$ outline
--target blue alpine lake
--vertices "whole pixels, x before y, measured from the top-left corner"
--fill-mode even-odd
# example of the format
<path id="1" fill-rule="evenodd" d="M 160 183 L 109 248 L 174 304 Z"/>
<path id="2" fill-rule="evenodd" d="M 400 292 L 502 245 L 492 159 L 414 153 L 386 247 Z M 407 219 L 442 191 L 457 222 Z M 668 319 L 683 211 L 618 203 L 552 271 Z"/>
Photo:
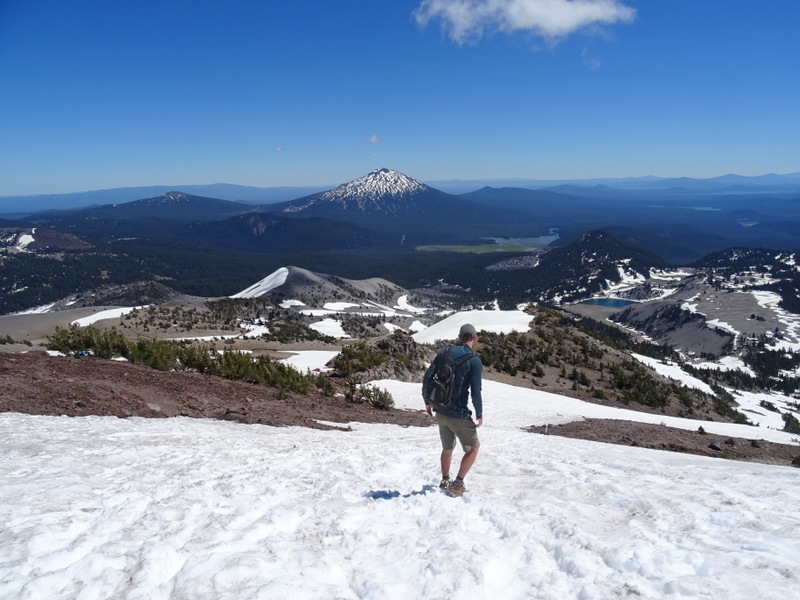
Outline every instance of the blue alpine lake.
<path id="1" fill-rule="evenodd" d="M 579 303 L 580 304 L 597 305 L 614 308 L 619 308 L 634 304 L 638 304 L 638 302 L 628 300 L 612 298 L 596 298 L 594 299 L 586 300 Z"/>

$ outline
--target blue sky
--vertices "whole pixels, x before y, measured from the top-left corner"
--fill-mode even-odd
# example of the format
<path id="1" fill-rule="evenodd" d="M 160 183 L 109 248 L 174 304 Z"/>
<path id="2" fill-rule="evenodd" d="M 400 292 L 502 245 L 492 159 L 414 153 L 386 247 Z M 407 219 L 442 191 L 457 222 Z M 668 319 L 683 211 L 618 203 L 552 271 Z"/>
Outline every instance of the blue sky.
<path id="1" fill-rule="evenodd" d="M 520 177 L 546 179 L 658 175 L 708 177 L 732 173 L 749 175 L 800 172 L 800 39 L 796 34 L 800 4 L 792 0 L 758 2 L 739 0 L 343 0 L 331 1 L 173 0 L 0 0 L 0 195 L 56 193 L 127 186 L 226 183 L 259 186 L 338 185 L 380 167 L 394 168 L 420 180 Z"/>

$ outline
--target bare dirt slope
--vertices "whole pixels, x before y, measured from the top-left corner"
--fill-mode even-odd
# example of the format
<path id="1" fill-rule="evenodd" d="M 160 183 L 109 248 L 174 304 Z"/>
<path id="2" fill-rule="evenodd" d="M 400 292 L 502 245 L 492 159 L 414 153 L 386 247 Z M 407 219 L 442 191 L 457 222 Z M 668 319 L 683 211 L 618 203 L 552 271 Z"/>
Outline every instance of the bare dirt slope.
<path id="1" fill-rule="evenodd" d="M 630 446 L 748 461 L 788 466 L 796 457 L 800 457 L 800 447 L 761 440 L 754 440 L 699 433 L 702 422 L 698 422 L 698 430 L 694 431 L 672 428 L 665 426 L 619 420 L 589 419 L 553 426 L 531 427 L 529 431 L 540 434 L 553 435 Z"/>
<path id="2" fill-rule="evenodd" d="M 333 428 L 329 423 L 373 422 L 420 426 L 430 425 L 430 418 L 422 412 L 395 410 L 377 410 L 366 404 L 352 404 L 339 395 L 331 397 L 314 390 L 306 394 L 288 393 L 274 388 L 190 372 L 163 372 L 141 365 L 95 358 L 52 357 L 44 352 L 34 351 L 22 354 L 0 353 L 0 412 L 18 412 L 27 414 L 81 416 L 93 415 L 156 417 L 180 416 L 221 419 L 277 426 L 303 426 L 317 428 Z"/>

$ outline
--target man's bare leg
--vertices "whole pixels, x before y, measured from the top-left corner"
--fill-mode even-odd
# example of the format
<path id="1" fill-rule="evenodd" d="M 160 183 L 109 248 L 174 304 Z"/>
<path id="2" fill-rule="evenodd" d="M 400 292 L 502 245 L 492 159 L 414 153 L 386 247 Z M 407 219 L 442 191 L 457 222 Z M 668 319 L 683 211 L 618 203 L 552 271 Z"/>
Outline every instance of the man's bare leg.
<path id="1" fill-rule="evenodd" d="M 480 444 L 478 444 L 465 453 L 461 461 L 458 474 L 458 477 L 463 480 L 466 476 L 476 459 Z"/>
<path id="2" fill-rule="evenodd" d="M 448 478 L 450 471 L 453 449 L 448 450 L 443 450 L 441 454 L 441 470 L 443 478 Z"/>

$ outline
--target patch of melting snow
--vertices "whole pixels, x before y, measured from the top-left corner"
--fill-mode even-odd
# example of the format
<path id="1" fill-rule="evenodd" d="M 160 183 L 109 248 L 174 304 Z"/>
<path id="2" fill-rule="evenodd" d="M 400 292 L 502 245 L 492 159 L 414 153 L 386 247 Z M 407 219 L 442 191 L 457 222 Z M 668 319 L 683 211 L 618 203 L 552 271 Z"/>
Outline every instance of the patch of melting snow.
<path id="1" fill-rule="evenodd" d="M 740 333 L 729 324 L 724 322 L 719 319 L 715 319 L 711 320 L 707 320 L 705 325 L 713 329 L 717 329 L 725 331 L 734 335 L 738 336 Z"/>
<path id="2" fill-rule="evenodd" d="M 428 310 L 421 308 L 415 307 L 408 302 L 408 295 L 403 295 L 398 298 L 397 303 L 396 309 L 416 314 L 424 314 Z"/>
<path id="3" fill-rule="evenodd" d="M 141 305 L 143 306 L 129 307 L 123 307 L 104 310 L 85 317 L 73 320 L 71 324 L 83 327 L 91 325 L 101 320 L 118 318 L 135 310 L 146 309 L 149 305 Z"/>
<path id="4" fill-rule="evenodd" d="M 340 322 L 331 318 L 327 318 L 309 325 L 310 328 L 324 335 L 327 335 L 335 338 L 342 339 L 348 338 L 349 336 L 344 330 Z"/>
<path id="5" fill-rule="evenodd" d="M 282 308 L 287 309 L 296 306 L 305 306 L 304 302 L 294 299 L 287 299 L 282 301 L 279 305 Z"/>

